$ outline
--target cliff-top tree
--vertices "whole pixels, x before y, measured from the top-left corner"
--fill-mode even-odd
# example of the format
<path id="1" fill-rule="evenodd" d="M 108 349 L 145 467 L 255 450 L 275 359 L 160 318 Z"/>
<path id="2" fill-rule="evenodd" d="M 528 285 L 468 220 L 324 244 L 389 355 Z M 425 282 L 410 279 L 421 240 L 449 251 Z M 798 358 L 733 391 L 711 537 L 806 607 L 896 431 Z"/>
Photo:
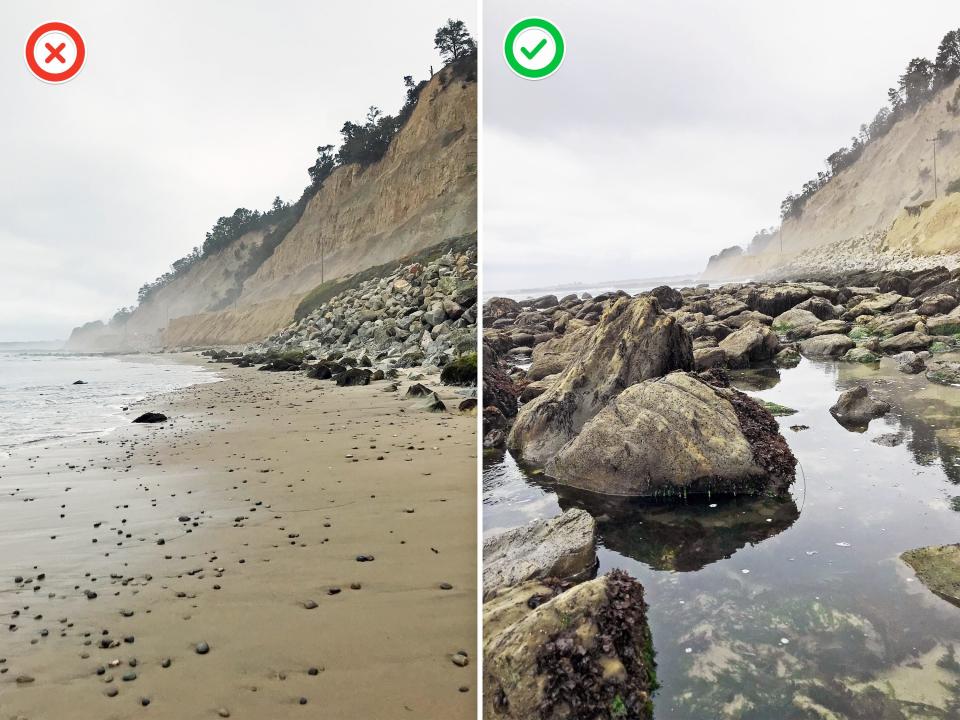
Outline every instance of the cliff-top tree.
<path id="1" fill-rule="evenodd" d="M 435 32 L 435 47 L 445 62 L 452 62 L 474 51 L 476 46 L 463 21 L 450 19 Z"/>
<path id="2" fill-rule="evenodd" d="M 939 46 L 935 61 L 935 67 L 941 84 L 945 85 L 960 76 L 960 30 L 952 30 L 945 35 Z"/>

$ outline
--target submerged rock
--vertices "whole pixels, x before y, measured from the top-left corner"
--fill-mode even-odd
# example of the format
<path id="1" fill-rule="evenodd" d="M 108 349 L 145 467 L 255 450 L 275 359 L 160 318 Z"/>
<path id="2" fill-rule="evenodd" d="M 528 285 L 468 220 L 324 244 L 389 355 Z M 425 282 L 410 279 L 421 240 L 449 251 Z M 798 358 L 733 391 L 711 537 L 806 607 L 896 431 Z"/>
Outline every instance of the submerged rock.
<path id="1" fill-rule="evenodd" d="M 638 496 L 677 495 L 687 493 L 755 493 L 784 490 L 792 482 L 796 460 L 779 432 L 776 420 L 754 400 L 734 389 L 716 387 L 688 373 L 673 373 L 663 378 L 639 383 L 627 389 L 585 425 L 579 435 L 563 447 L 546 466 L 547 473 L 564 484 L 605 494 Z"/>
<path id="2" fill-rule="evenodd" d="M 926 378 L 932 382 L 944 385 L 960 385 L 960 362 L 944 361 L 929 362 Z"/>
<path id="3" fill-rule="evenodd" d="M 500 590 L 528 581 L 554 578 L 579 582 L 592 576 L 596 569 L 596 525 L 592 516 L 584 510 L 571 509 L 557 517 L 547 520 L 539 520 L 487 539 L 483 542 L 483 596 L 485 602 Z"/>
<path id="4" fill-rule="evenodd" d="M 853 429 L 865 429 L 871 420 L 882 416 L 890 410 L 890 404 L 870 398 L 866 387 L 858 385 L 842 393 L 836 404 L 829 409 L 830 413 L 840 424 Z"/>
<path id="5" fill-rule="evenodd" d="M 914 570 L 918 578 L 928 589 L 954 605 L 960 606 L 960 543 L 951 545 L 923 547 L 907 551 L 901 554 L 901 559 Z"/>
<path id="6" fill-rule="evenodd" d="M 636 299 L 620 298 L 607 310 L 575 359 L 560 375 L 547 391 L 521 408 L 508 439 L 508 446 L 528 462 L 541 465 L 554 456 L 564 444 L 577 434 L 584 424 L 626 388 L 636 383 L 678 369 L 692 369 L 693 363 L 691 339 L 673 316 L 664 314 L 654 298 L 641 297 Z"/>
<path id="7" fill-rule="evenodd" d="M 508 720 L 562 720 L 612 718 L 632 718 L 650 720 L 653 716 L 652 693 L 657 687 L 651 637 L 646 618 L 646 606 L 642 585 L 619 570 L 570 589 L 534 607 L 511 624 L 486 622 L 487 608 L 485 604 L 484 671 L 484 717 Z"/>

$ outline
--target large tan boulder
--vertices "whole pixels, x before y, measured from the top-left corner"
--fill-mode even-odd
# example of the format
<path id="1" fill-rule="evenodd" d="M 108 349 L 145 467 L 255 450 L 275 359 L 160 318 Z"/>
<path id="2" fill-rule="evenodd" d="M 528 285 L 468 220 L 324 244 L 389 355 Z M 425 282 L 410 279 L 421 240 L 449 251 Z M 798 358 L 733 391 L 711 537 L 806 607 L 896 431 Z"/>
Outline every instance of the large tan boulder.
<path id="1" fill-rule="evenodd" d="M 583 581 L 595 573 L 597 561 L 596 550 L 596 525 L 592 516 L 582 509 L 571 509 L 559 516 L 546 520 L 539 520 L 486 539 L 483 544 L 483 596 L 486 601 L 499 590 L 531 580 L 554 578 L 562 580 Z"/>
<path id="2" fill-rule="evenodd" d="M 758 494 L 772 489 L 783 490 L 792 482 L 795 460 L 771 415 L 748 396 L 733 389 L 717 387 L 691 374 L 677 372 L 659 379 L 645 381 L 628 388 L 585 425 L 577 437 L 564 446 L 546 466 L 547 473 L 562 484 L 610 495 L 653 496 L 705 493 Z"/>
<path id="3" fill-rule="evenodd" d="M 652 693 L 656 685 L 652 643 L 647 622 L 643 586 L 620 570 L 579 585 L 541 603 L 546 597 L 544 585 L 522 586 L 509 595 L 484 605 L 483 717 L 507 720 L 610 720 L 617 718 L 652 719 L 653 713 Z"/>
<path id="4" fill-rule="evenodd" d="M 534 381 L 542 379 L 547 376 L 563 372 L 582 348 L 585 340 L 593 331 L 593 327 L 587 326 L 572 329 L 562 336 L 537 345 L 533 348 L 531 365 L 527 372 L 527 379 Z"/>
<path id="5" fill-rule="evenodd" d="M 821 321 L 815 314 L 808 310 L 795 307 L 780 314 L 773 321 L 773 330 L 791 339 L 802 339 L 810 336 L 813 330 Z"/>
<path id="6" fill-rule="evenodd" d="M 719 347 L 725 352 L 729 366 L 733 368 L 744 368 L 749 366 L 751 362 L 765 361 L 773 358 L 781 347 L 777 336 L 770 328 L 754 322 L 750 322 L 738 330 L 728 335 L 719 343 Z"/>
<path id="7" fill-rule="evenodd" d="M 584 339 L 581 351 L 548 390 L 521 408 L 507 441 L 507 446 L 526 462 L 542 466 L 595 415 L 627 387 L 647 379 L 664 375 L 674 370 L 693 368 L 692 340 L 673 316 L 664 313 L 654 298 L 619 298 L 606 310 L 592 333 Z"/>

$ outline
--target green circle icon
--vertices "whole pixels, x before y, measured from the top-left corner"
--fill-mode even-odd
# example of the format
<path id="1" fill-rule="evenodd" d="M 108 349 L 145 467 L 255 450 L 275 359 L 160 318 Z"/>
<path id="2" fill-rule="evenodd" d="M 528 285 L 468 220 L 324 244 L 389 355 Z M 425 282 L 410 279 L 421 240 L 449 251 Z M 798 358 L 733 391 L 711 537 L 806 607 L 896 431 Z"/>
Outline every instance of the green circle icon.
<path id="1" fill-rule="evenodd" d="M 533 80 L 543 79 L 557 71 L 564 57 L 565 45 L 563 37 L 557 27 L 550 22 L 540 18 L 527 18 L 516 23 L 507 32 L 504 43 L 504 55 L 508 65 L 514 73 L 523 78 Z"/>

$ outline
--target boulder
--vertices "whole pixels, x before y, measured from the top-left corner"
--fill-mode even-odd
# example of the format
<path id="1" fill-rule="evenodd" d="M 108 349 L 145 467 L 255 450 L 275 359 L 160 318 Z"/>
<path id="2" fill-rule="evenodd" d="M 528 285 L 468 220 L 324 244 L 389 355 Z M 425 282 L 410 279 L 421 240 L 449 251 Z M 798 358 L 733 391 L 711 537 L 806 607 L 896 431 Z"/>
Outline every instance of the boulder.
<path id="1" fill-rule="evenodd" d="M 710 314 L 714 315 L 717 320 L 722 320 L 728 317 L 734 316 L 750 309 L 747 304 L 732 296 L 723 294 L 716 294 L 709 300 Z"/>
<path id="2" fill-rule="evenodd" d="M 520 587 L 509 600 L 510 610 L 495 601 L 484 605 L 483 718 L 509 720 L 564 720 L 614 718 L 651 720 L 653 716 L 652 694 L 656 686 L 655 665 L 642 585 L 622 571 L 616 571 L 576 586 L 551 598 L 548 587 Z"/>
<path id="3" fill-rule="evenodd" d="M 814 337 L 822 335 L 833 334 L 848 334 L 852 327 L 850 322 L 837 319 L 819 322 L 811 331 L 809 337 Z"/>
<path id="4" fill-rule="evenodd" d="M 684 300 L 682 294 L 677 290 L 668 286 L 665 285 L 656 287 L 649 291 L 649 294 L 657 299 L 661 307 L 666 310 L 679 308 L 683 304 Z"/>
<path id="5" fill-rule="evenodd" d="M 726 354 L 729 366 L 733 368 L 740 368 L 747 367 L 752 362 L 771 360 L 779 350 L 779 339 L 768 327 L 754 323 L 750 323 L 727 336 L 720 342 L 719 346 Z"/>
<path id="6" fill-rule="evenodd" d="M 726 353 L 721 347 L 703 347 L 693 350 L 694 364 L 694 369 L 699 370 L 704 370 L 716 367 L 724 367 L 727 363 L 727 358 Z"/>
<path id="7" fill-rule="evenodd" d="M 508 447 L 526 462 L 541 465 L 554 456 L 563 445 L 578 433 L 584 424 L 626 388 L 638 382 L 663 375 L 675 369 L 691 369 L 693 364 L 691 339 L 673 316 L 663 313 L 655 299 L 640 297 L 635 299 L 621 297 L 604 313 L 595 329 L 585 341 L 578 355 L 546 392 L 521 408 L 508 439 Z"/>
<path id="8" fill-rule="evenodd" d="M 842 425 L 855 429 L 865 429 L 871 420 L 886 414 L 890 409 L 890 405 L 885 402 L 876 400 L 870 397 L 866 388 L 861 385 L 857 385 L 841 394 L 836 404 L 829 409 L 830 414 Z"/>
<path id="9" fill-rule="evenodd" d="M 914 331 L 899 334 L 881 341 L 880 344 L 880 349 L 889 353 L 897 353 L 909 350 L 925 350 L 929 348 L 933 341 L 931 337 L 925 333 Z"/>
<path id="10" fill-rule="evenodd" d="M 952 335 L 960 333 L 960 306 L 947 314 L 928 317 L 926 321 L 927 329 L 929 333 L 937 335 Z"/>
<path id="11" fill-rule="evenodd" d="M 519 314 L 521 310 L 519 303 L 512 299 L 503 297 L 494 297 L 487 301 L 483 306 L 483 316 L 496 319 L 515 316 Z"/>
<path id="12" fill-rule="evenodd" d="M 790 339 L 802 339 L 810 336 L 813 330 L 821 321 L 817 316 L 807 310 L 792 308 L 779 315 L 773 320 L 772 329 L 779 334 L 784 335 Z"/>
<path id="13" fill-rule="evenodd" d="M 770 326 L 773 322 L 773 318 L 768 315 L 752 310 L 748 310 L 725 319 L 723 324 L 732 329 L 739 329 L 752 322 L 762 325 Z"/>
<path id="14" fill-rule="evenodd" d="M 875 295 L 871 297 L 863 299 L 852 308 L 851 312 L 856 315 L 861 315 L 865 314 L 869 315 L 876 314 L 889 310 L 897 304 L 903 296 L 895 292 L 888 292 Z"/>
<path id="15" fill-rule="evenodd" d="M 335 377 L 336 382 L 338 386 L 358 386 L 369 385 L 373 373 L 367 368 L 353 367 L 346 370 Z"/>
<path id="16" fill-rule="evenodd" d="M 948 313 L 955 309 L 958 305 L 957 298 L 951 295 L 943 293 L 936 293 L 923 298 L 917 312 L 921 315 L 928 316 Z"/>
<path id="17" fill-rule="evenodd" d="M 408 387 L 404 397 L 411 398 L 416 398 L 427 397 L 435 393 L 430 388 L 420 383 L 415 383 Z"/>
<path id="18" fill-rule="evenodd" d="M 586 326 L 570 330 L 565 334 L 552 340 L 537 345 L 533 348 L 531 364 L 527 371 L 527 378 L 531 380 L 539 380 L 544 377 L 562 372 L 572 361 L 582 347 L 584 342 L 593 332 L 593 327 Z"/>
<path id="19" fill-rule="evenodd" d="M 919 354 L 912 351 L 906 351 L 896 355 L 891 359 L 896 362 L 899 371 L 906 374 L 918 374 L 926 369 L 925 360 L 924 355 L 929 355 L 926 353 Z"/>
<path id="20" fill-rule="evenodd" d="M 433 392 L 416 405 L 415 408 L 431 412 L 445 412 L 447 409 L 445 404 L 437 393 Z"/>
<path id="21" fill-rule="evenodd" d="M 463 386 L 477 385 L 477 354 L 474 352 L 456 358 L 443 367 L 440 379 L 443 384 Z"/>
<path id="22" fill-rule="evenodd" d="M 838 313 L 836 308 L 826 297 L 813 296 L 795 306 L 794 309 L 803 310 L 810 312 L 822 321 L 831 320 L 836 318 Z"/>
<path id="23" fill-rule="evenodd" d="M 880 363 L 881 357 L 865 347 L 854 347 L 846 352 L 841 359 L 846 362 L 853 362 L 867 364 Z"/>
<path id="24" fill-rule="evenodd" d="M 629 387 L 585 425 L 579 434 L 562 448 L 546 466 L 546 472 L 562 484 L 609 495 L 652 496 L 709 493 L 753 494 L 784 489 L 792 482 L 795 460 L 780 433 L 775 419 L 755 401 L 734 389 L 717 387 L 692 374 L 676 372 L 659 379 L 648 380 Z"/>
<path id="25" fill-rule="evenodd" d="M 855 342 L 846 335 L 838 334 L 828 334 L 813 337 L 804 341 L 800 344 L 800 351 L 804 356 L 813 358 L 836 357 L 842 356 L 849 350 L 855 346 Z"/>
<path id="26" fill-rule="evenodd" d="M 578 582 L 591 578 L 596 569 L 596 523 L 589 513 L 580 509 L 570 509 L 561 515 L 547 520 L 539 520 L 486 539 L 483 544 L 483 597 L 485 602 L 500 590 L 531 580 L 555 579 Z"/>
<path id="27" fill-rule="evenodd" d="M 762 287 L 753 291 L 750 295 L 748 301 L 750 308 L 771 316 L 775 317 L 790 309 L 811 296 L 811 292 L 806 286 L 786 284 L 782 285 Z"/>
<path id="28" fill-rule="evenodd" d="M 131 422 L 137 423 L 144 423 L 149 424 L 166 422 L 169 418 L 164 414 L 150 411 L 140 415 Z"/>
<path id="29" fill-rule="evenodd" d="M 879 317 L 867 323 L 867 330 L 872 334 L 879 336 L 891 336 L 914 330 L 921 317 L 916 313 L 911 311 L 907 311 Z"/>

